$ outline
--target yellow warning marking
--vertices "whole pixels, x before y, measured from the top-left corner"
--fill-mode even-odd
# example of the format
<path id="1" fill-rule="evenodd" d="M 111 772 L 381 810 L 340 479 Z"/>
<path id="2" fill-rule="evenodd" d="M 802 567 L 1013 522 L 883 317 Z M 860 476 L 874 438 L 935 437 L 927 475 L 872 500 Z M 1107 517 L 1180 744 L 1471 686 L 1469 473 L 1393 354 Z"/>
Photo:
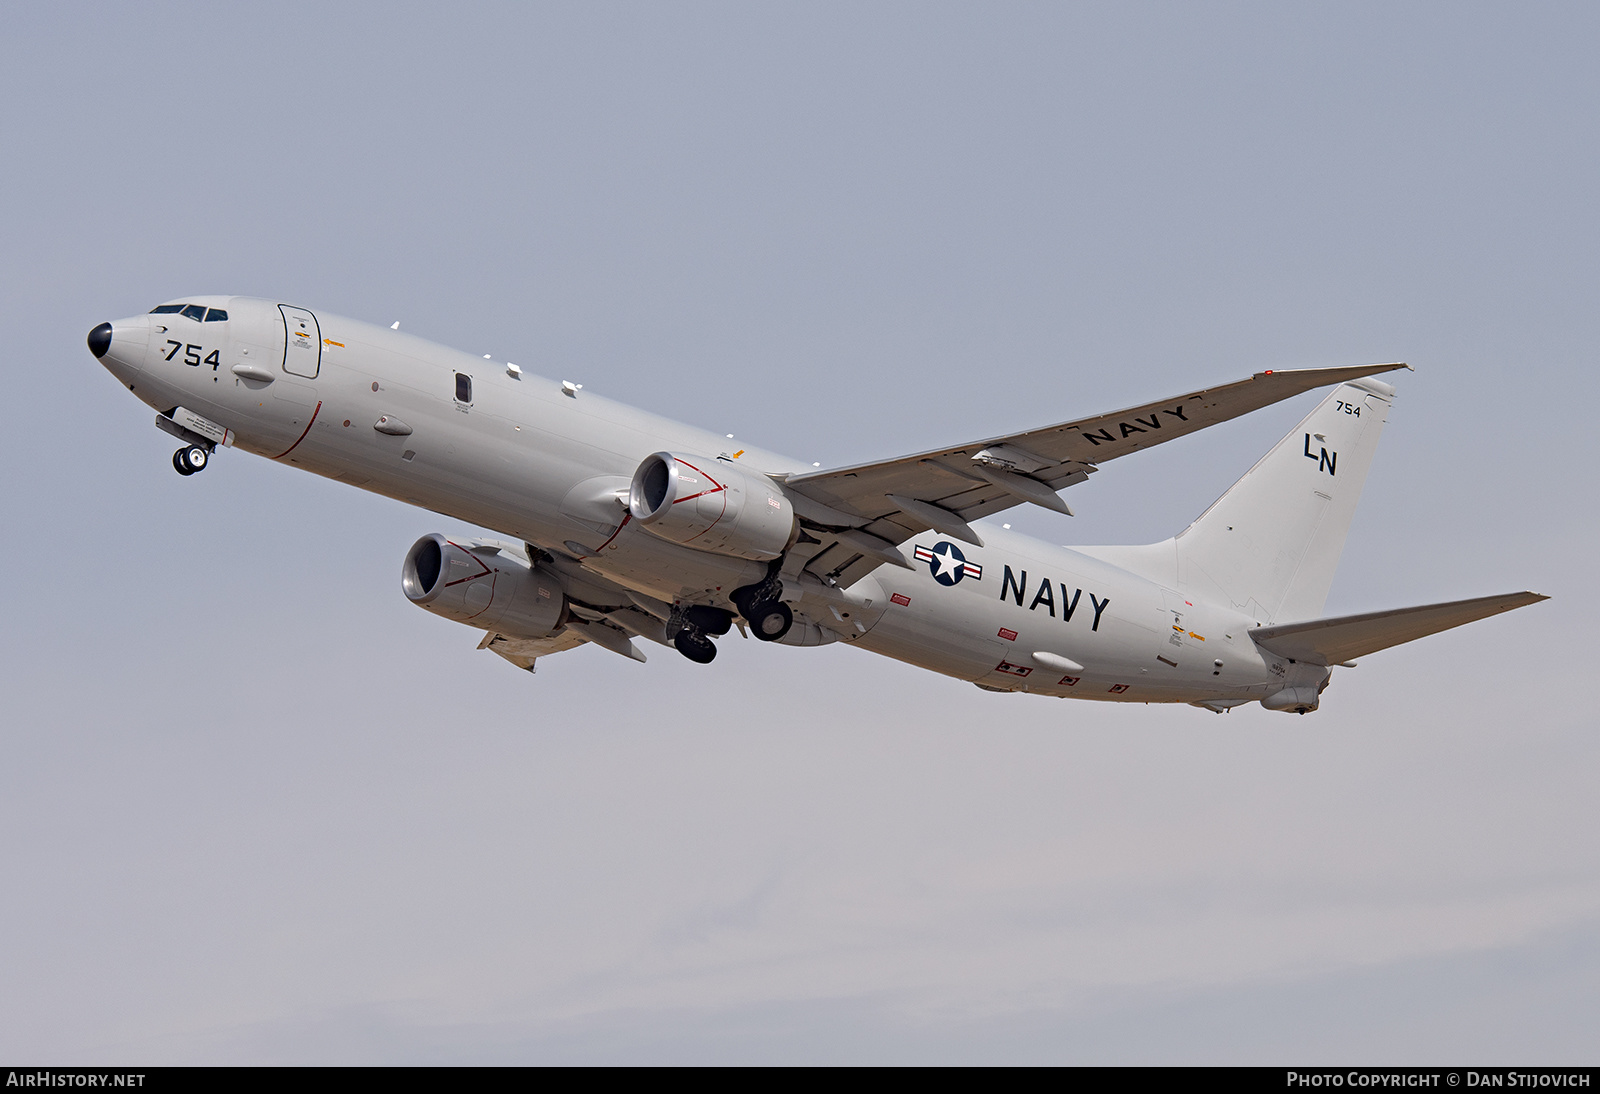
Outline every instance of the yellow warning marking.
<path id="1" fill-rule="evenodd" d="M 1190 637 L 1194 638 L 1200 641 L 1205 641 L 1205 638 L 1191 631 L 1192 632 L 1188 632 Z"/>
<path id="2" fill-rule="evenodd" d="M 325 338 L 324 343 L 328 345 L 337 346 L 340 348 L 346 348 L 343 343 L 338 342 Z"/>
<path id="3" fill-rule="evenodd" d="M 742 449 L 732 455 L 736 459 L 742 456 L 745 450 Z"/>
<path id="4" fill-rule="evenodd" d="M 1182 633 L 1184 629 L 1181 625 L 1174 625 L 1172 630 Z"/>

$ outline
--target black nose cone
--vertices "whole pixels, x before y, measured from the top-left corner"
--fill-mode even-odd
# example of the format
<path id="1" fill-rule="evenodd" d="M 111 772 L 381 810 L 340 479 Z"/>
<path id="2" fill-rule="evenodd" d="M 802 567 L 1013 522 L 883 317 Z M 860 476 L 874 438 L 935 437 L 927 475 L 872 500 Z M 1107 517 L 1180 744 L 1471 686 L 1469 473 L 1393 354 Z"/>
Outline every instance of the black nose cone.
<path id="1" fill-rule="evenodd" d="M 102 323 L 92 329 L 87 338 L 88 347 L 96 358 L 102 358 L 109 349 L 112 339 L 112 326 L 108 323 Z"/>

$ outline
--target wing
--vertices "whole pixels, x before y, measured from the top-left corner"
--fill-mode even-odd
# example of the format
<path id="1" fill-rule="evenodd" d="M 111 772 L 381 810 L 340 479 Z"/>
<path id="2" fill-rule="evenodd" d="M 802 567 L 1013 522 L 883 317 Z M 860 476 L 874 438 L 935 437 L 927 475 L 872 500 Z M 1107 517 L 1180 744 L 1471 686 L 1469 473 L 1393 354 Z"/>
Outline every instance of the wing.
<path id="1" fill-rule="evenodd" d="M 802 569 L 845 587 L 881 564 L 908 565 L 895 547 L 913 535 L 930 529 L 981 546 L 969 522 L 1028 501 L 1071 515 L 1056 492 L 1083 481 L 1105 461 L 1158 445 L 1313 389 L 1407 367 L 1391 364 L 1256 373 L 1252 378 L 1110 413 L 890 460 L 789 476 L 784 483 L 806 534 L 791 552 L 783 573 L 794 578 Z"/>

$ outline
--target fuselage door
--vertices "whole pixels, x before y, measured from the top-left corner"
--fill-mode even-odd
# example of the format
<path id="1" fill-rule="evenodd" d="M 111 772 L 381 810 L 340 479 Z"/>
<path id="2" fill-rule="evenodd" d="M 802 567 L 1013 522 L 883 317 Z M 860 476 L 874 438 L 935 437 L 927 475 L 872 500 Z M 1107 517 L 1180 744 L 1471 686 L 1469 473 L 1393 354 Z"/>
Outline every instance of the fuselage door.
<path id="1" fill-rule="evenodd" d="M 280 304 L 279 309 L 282 314 L 285 328 L 285 345 L 283 367 L 285 372 L 307 378 L 316 378 L 319 372 L 321 343 L 320 328 L 316 318 L 310 311 L 286 305 Z"/>

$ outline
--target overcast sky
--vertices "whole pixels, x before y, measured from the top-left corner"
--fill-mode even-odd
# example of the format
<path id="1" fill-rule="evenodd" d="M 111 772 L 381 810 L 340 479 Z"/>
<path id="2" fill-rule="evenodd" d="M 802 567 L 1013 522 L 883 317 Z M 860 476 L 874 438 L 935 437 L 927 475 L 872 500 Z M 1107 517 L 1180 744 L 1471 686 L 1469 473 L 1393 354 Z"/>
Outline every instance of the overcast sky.
<path id="1" fill-rule="evenodd" d="M 0 305 L 6 337 L 0 664 L 0 1059 L 32 1062 L 1594 1062 L 1600 1017 L 1600 720 L 1594 712 L 1595 488 L 1600 10 L 1589 4 L 588 4 L 555 5 L 12 5 L 0 78 Z M 190 480 L 172 473 L 170 440 L 85 350 L 88 328 L 188 293 L 252 293 L 401 328 L 821 464 L 883 457 L 1128 405 L 1273 368 L 1409 361 L 1327 611 L 1360 611 L 1531 588 L 1553 600 L 1339 669 L 1315 715 L 1096 704 L 993 694 L 856 650 L 729 642 L 707 668 L 653 646 L 645 666 L 587 646 L 522 674 L 400 595 L 399 560 L 418 535 L 462 524 L 236 452 Z M 1036 510 L 1006 518 L 1053 543 L 1149 542 L 1179 531 L 1315 403 L 1309 396 L 1112 465 L 1070 494 L 1075 520 Z"/>

